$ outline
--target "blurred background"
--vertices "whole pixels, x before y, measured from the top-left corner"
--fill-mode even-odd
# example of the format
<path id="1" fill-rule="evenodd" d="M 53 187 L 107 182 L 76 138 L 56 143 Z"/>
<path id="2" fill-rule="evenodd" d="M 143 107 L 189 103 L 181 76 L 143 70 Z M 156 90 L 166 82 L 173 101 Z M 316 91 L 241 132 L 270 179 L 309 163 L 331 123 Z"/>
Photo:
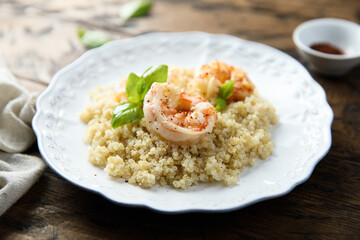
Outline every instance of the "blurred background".
<path id="1" fill-rule="evenodd" d="M 79 41 L 76 30 L 79 26 L 93 30 L 101 30 L 113 39 L 121 39 L 149 32 L 160 31 L 164 32 L 199 31 L 228 34 L 269 45 L 296 56 L 291 36 L 295 27 L 306 20 L 323 17 L 330 17 L 341 18 L 360 22 L 360 2 L 356 0 L 296 0 L 292 1 L 282 0 L 271 1 L 265 0 L 154 0 L 148 15 L 123 22 L 118 15 L 122 6 L 129 1 L 123 0 L 103 0 L 99 1 L 79 0 L 64 1 L 54 0 L 8 0 L 0 0 L 0 51 L 11 71 L 20 79 L 35 80 L 40 84 L 47 84 L 57 71 L 77 58 L 86 50 Z M 41 90 L 32 85 L 22 82 L 32 90 Z"/>

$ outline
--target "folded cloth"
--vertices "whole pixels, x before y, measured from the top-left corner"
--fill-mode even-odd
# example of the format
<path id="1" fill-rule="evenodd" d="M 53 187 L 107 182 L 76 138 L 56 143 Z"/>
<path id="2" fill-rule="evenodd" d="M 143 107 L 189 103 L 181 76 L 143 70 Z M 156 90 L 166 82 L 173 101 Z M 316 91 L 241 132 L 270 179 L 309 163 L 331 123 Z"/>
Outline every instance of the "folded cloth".
<path id="1" fill-rule="evenodd" d="M 0 216 L 18 200 L 21 196 L 25 194 L 41 175 L 45 167 L 43 160 L 37 157 L 21 154 L 14 154 L 4 153 L 0 152 Z"/>
<path id="2" fill-rule="evenodd" d="M 12 75 L 6 67 L 1 57 L 0 57 L 0 216 L 24 194 L 28 191 L 28 190 L 41 175 L 44 170 L 46 165 L 40 158 L 19 154 L 7 154 L 9 153 L 17 153 L 22 152 L 29 148 L 34 143 L 36 139 L 31 127 L 31 121 L 35 113 L 35 104 L 36 96 L 30 93 L 18 83 L 17 79 Z M 1 151 L 8 152 L 3 154 Z"/>
<path id="3" fill-rule="evenodd" d="M 26 150 L 34 143 L 36 139 L 31 127 L 31 121 L 35 113 L 35 101 L 36 97 L 34 95 L 30 95 L 27 90 L 20 86 L 15 78 L 6 68 L 2 63 L 1 67 L 1 59 L 0 62 L 0 150 L 8 152 L 21 152 Z"/>

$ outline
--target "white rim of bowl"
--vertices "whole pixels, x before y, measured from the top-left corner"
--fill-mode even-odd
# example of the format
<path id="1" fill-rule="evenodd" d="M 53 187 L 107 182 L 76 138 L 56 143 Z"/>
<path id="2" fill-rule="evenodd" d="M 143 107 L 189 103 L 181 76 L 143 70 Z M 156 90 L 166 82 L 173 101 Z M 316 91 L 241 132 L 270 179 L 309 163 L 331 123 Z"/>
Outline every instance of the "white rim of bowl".
<path id="1" fill-rule="evenodd" d="M 299 36 L 301 31 L 314 24 L 327 24 L 338 23 L 350 25 L 356 27 L 358 27 L 360 32 L 360 26 L 357 24 L 353 22 L 347 20 L 336 18 L 316 18 L 318 19 L 313 19 L 300 24 L 295 29 L 292 36 L 295 44 L 298 48 L 309 54 L 324 58 L 336 60 L 348 60 L 355 59 L 360 57 L 360 53 L 359 53 L 355 55 L 339 55 L 323 53 L 312 49 L 311 48 L 300 41 Z"/>

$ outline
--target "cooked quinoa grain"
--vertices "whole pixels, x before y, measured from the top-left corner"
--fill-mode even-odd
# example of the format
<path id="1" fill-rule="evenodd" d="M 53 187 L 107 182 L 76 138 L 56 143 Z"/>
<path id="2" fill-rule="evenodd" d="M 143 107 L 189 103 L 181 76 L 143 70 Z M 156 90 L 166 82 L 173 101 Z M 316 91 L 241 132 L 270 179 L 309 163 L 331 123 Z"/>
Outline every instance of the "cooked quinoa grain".
<path id="1" fill-rule="evenodd" d="M 218 113 L 218 119 L 215 127 L 212 132 L 207 134 L 195 145 L 175 145 L 148 131 L 145 126 L 145 119 L 113 129 L 111 125 L 112 110 L 120 102 L 125 100 L 124 91 L 114 86 L 97 87 L 90 95 L 91 102 L 80 114 L 81 120 L 87 123 L 85 141 L 91 145 L 88 154 L 89 161 L 96 166 L 103 167 L 108 174 L 114 177 L 123 178 L 132 184 L 137 184 L 144 188 L 149 188 L 158 183 L 163 186 L 168 184 L 175 188 L 184 189 L 202 182 L 221 182 L 227 185 L 233 185 L 237 183 L 239 173 L 246 167 L 252 166 L 257 159 L 266 159 L 271 155 L 274 148 L 274 144 L 270 135 L 270 127 L 277 122 L 277 118 L 274 107 L 259 96 L 257 92 L 242 101 L 232 103 L 225 109 Z M 178 85 L 191 94 L 195 90 L 187 87 L 194 75 L 194 71 L 170 67 L 168 81 Z M 124 86 L 123 80 L 119 86 Z"/>

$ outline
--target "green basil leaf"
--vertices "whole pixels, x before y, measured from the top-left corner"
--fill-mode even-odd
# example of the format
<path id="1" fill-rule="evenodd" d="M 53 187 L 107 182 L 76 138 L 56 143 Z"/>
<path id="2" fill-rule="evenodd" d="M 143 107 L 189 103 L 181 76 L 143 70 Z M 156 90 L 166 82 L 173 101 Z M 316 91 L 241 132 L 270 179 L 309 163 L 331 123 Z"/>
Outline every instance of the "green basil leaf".
<path id="1" fill-rule="evenodd" d="M 120 126 L 140 120 L 144 117 L 143 109 L 137 104 L 141 104 L 146 94 L 154 82 L 159 82 L 161 83 L 166 82 L 168 73 L 168 68 L 165 64 L 151 67 L 145 71 L 141 78 L 134 73 L 130 73 L 126 85 L 126 93 L 127 97 L 130 102 L 118 104 L 113 110 L 111 123 L 113 128 L 116 128 Z"/>
<path id="2" fill-rule="evenodd" d="M 84 28 L 80 27 L 77 28 L 77 33 L 79 38 L 82 38 L 86 31 Z"/>
<path id="3" fill-rule="evenodd" d="M 219 97 L 224 98 L 222 99 L 227 99 L 232 95 L 234 87 L 235 80 L 231 80 L 226 82 L 220 87 L 219 93 Z"/>
<path id="4" fill-rule="evenodd" d="M 89 49 L 98 47 L 112 40 L 106 35 L 102 32 L 98 31 L 92 31 L 78 30 L 78 34 L 80 38 L 81 43 L 87 48 Z"/>
<path id="5" fill-rule="evenodd" d="M 218 111 L 219 111 L 227 107 L 227 105 L 226 100 L 220 97 L 218 97 L 215 99 L 216 103 L 216 108 L 214 108 Z"/>
<path id="6" fill-rule="evenodd" d="M 152 6 L 152 1 L 150 0 L 133 0 L 123 5 L 121 9 L 119 14 L 122 19 L 127 20 L 131 18 L 138 17 L 146 15 Z"/>
<path id="7" fill-rule="evenodd" d="M 167 81 L 168 71 L 168 66 L 166 65 L 156 65 L 149 68 L 143 73 L 142 77 L 144 78 L 146 86 L 145 91 L 143 96 L 145 96 L 148 91 L 151 87 L 151 85 L 155 82 L 163 83 Z"/>
<path id="8" fill-rule="evenodd" d="M 146 86 L 144 78 L 140 77 L 133 73 L 130 73 L 126 84 L 126 94 L 129 101 L 130 102 L 135 103 L 139 103 L 142 101 L 143 101 L 145 95 L 144 93 Z"/>
<path id="9" fill-rule="evenodd" d="M 113 113 L 112 117 L 111 124 L 114 129 L 123 125 L 141 120 L 144 116 L 144 115 L 143 111 L 141 107 L 134 103 L 121 103 L 114 108 L 112 113 Z"/>

